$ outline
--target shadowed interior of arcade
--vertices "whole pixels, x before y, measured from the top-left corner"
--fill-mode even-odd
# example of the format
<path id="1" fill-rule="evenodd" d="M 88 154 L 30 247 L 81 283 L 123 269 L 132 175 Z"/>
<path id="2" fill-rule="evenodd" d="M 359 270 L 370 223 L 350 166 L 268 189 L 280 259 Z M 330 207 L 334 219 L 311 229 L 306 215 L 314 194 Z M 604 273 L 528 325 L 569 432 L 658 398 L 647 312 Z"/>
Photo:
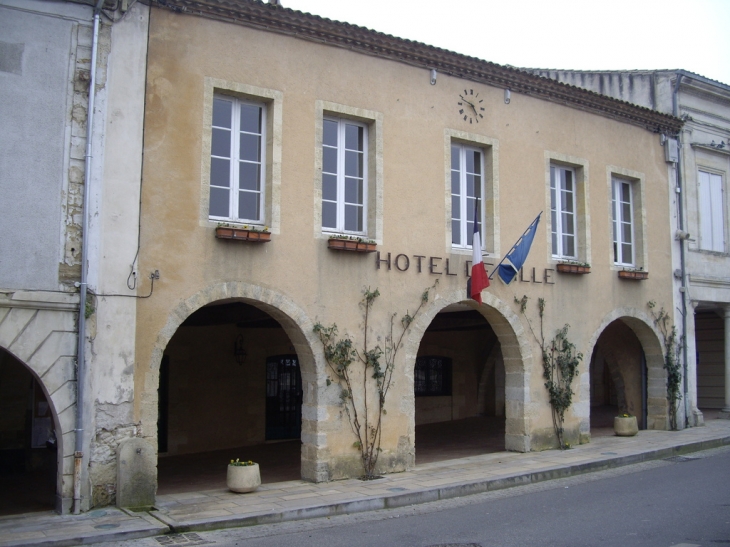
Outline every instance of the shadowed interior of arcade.
<path id="1" fill-rule="evenodd" d="M 51 407 L 40 385 L 28 368 L 11 354 L 0 347 L 0 515 L 6 515 L 54 509 L 57 471 L 57 445 Z"/>
<path id="2" fill-rule="evenodd" d="M 645 429 L 647 412 L 646 404 L 647 378 L 647 370 L 644 355 L 640 341 L 632 329 L 619 319 L 609 324 L 599 337 L 590 360 L 590 424 L 592 436 L 614 435 L 613 424 L 614 417 L 624 413 L 636 416 L 639 429 Z"/>
<path id="3" fill-rule="evenodd" d="M 496 335 L 486 319 L 478 312 L 467 306 L 458 304 L 447 307 L 435 316 L 421 340 L 415 365 L 414 376 L 416 438 L 416 464 L 504 450 L 505 416 L 505 372 L 500 345 Z"/>
<path id="4" fill-rule="evenodd" d="M 225 485 L 225 467 L 231 459 L 257 459 L 267 463 L 261 466 L 262 480 L 268 482 L 300 478 L 302 382 L 298 359 L 290 339 L 280 324 L 266 312 L 244 302 L 213 303 L 200 309 L 186 319 L 169 342 L 161 362 L 158 398 L 158 494 L 197 489 L 220 477 Z"/>
<path id="5" fill-rule="evenodd" d="M 244 302 L 226 302 L 207 306 L 192 314 L 179 328 L 166 349 L 160 373 L 158 435 L 158 495 L 225 488 L 226 465 L 232 458 L 249 459 L 260 463 L 262 483 L 269 483 L 300 479 L 301 381 L 291 341 L 279 323 L 266 313 Z M 487 321 L 477 312 L 467 307 L 454 306 L 436 315 L 421 341 L 415 374 L 416 404 L 416 463 L 420 464 L 504 450 L 504 368 L 497 338 Z"/>

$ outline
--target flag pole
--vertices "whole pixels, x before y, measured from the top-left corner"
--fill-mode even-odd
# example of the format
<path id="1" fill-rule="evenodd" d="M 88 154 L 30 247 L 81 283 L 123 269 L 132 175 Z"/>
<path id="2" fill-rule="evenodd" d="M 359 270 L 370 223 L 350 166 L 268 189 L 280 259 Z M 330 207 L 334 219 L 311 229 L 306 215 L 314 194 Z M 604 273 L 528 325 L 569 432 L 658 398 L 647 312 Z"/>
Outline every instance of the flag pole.
<path id="1" fill-rule="evenodd" d="M 488 276 L 489 279 L 492 279 L 494 274 L 510 253 L 517 247 L 520 242 L 524 237 L 530 230 L 533 225 L 540 217 L 544 211 L 541 211 L 537 216 L 530 224 L 528 227 L 518 239 L 508 252 L 504 255 L 503 259 L 497 264 L 493 270 Z"/>

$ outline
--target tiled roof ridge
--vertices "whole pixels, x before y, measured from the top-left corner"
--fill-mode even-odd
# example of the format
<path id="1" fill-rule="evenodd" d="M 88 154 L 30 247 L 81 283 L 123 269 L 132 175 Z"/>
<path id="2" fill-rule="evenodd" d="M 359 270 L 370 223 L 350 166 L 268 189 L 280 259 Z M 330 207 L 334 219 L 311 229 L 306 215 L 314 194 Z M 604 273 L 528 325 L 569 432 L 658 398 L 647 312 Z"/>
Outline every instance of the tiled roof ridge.
<path id="1" fill-rule="evenodd" d="M 219 20 L 335 46 L 428 69 L 435 69 L 440 73 L 494 86 L 588 111 L 636 125 L 655 132 L 677 133 L 684 122 L 678 118 L 528 72 L 514 67 L 502 65 L 449 51 L 425 44 L 395 37 L 352 24 L 339 22 L 256 0 L 150 0 L 150 4 L 175 11 Z"/>

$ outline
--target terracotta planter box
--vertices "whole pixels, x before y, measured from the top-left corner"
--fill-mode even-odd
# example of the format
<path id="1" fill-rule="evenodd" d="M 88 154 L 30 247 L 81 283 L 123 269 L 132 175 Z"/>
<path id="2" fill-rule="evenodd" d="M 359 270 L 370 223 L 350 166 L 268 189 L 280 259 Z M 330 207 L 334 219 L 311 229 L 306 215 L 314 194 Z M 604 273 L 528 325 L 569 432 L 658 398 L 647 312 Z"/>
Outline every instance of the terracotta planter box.
<path id="1" fill-rule="evenodd" d="M 562 273 L 577 274 L 589 274 L 591 271 L 590 266 L 579 265 L 577 264 L 557 263 L 556 267 L 557 271 Z"/>
<path id="2" fill-rule="evenodd" d="M 227 486 L 231 491 L 239 493 L 245 493 L 255 491 L 261 483 L 259 465 L 255 462 L 253 465 L 241 466 L 228 465 L 227 476 Z"/>
<path id="3" fill-rule="evenodd" d="M 648 272 L 644 271 L 618 270 L 618 277 L 622 279 L 639 280 L 644 280 L 648 278 Z"/>
<path id="4" fill-rule="evenodd" d="M 631 416 L 625 417 L 619 416 L 614 418 L 614 431 L 617 436 L 633 436 L 638 433 L 638 429 L 637 420 L 635 416 Z"/>
<path id="5" fill-rule="evenodd" d="M 376 244 L 362 241 L 346 239 L 330 238 L 328 241 L 328 247 L 329 249 L 345 251 L 368 253 L 376 251 Z"/>
<path id="6" fill-rule="evenodd" d="M 233 227 L 220 227 L 220 226 L 216 228 L 216 238 L 221 239 L 226 239 L 257 242 L 269 242 L 271 238 L 271 232 L 259 231 Z"/>

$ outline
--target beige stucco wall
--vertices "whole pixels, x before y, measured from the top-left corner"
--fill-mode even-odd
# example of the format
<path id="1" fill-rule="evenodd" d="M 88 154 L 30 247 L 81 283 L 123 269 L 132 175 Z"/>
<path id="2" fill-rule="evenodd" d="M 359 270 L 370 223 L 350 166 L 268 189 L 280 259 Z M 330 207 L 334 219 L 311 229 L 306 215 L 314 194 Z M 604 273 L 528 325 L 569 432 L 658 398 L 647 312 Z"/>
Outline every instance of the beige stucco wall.
<path id="1" fill-rule="evenodd" d="M 572 108 L 513 93 L 509 106 L 503 102 L 503 90 L 439 74 L 434 86 L 427 70 L 306 41 L 201 18 L 153 9 L 151 17 L 142 202 L 141 271 L 160 270 L 153 297 L 138 302 L 134 413 L 148 438 L 155 439 L 157 377 L 162 353 L 184 319 L 203 304 L 236 297 L 265 309 L 280 321 L 300 357 L 304 385 L 303 424 L 303 476 L 316 481 L 358 474 L 358 455 L 339 403 L 339 388 L 328 383 L 321 347 L 311 331 L 314 322 L 336 323 L 341 331 L 357 336 L 363 324 L 359 302 L 363 287 L 377 287 L 382 294 L 369 318 L 373 336 L 384 335 L 389 314 L 415 310 L 422 290 L 440 280 L 420 317 L 414 322 L 398 358 L 383 434 L 382 470 L 401 470 L 413 464 L 414 428 L 413 366 L 423 334 L 438 311 L 465 298 L 467 253 L 449 247 L 449 145 L 452 139 L 484 146 L 490 158 L 492 241 L 487 237 L 488 251 L 505 253 L 539 212 L 544 213 L 522 279 L 507 287 L 495 277 L 480 309 L 500 341 L 505 369 L 506 448 L 519 451 L 555 446 L 537 343 L 513 299 L 529 295 L 527 315 L 538 330 L 537 298 L 547 300 L 544 328 L 547 338 L 565 323 L 571 323 L 570 338 L 585 356 L 575 388 L 577 401 L 567 416 L 568 438 L 588 441 L 590 354 L 603 329 L 614 320 L 630 316 L 652 367 L 661 369 L 661 347 L 646 310 L 646 302 L 671 303 L 671 282 L 667 171 L 658 137 L 646 130 Z M 269 103 L 269 180 L 272 202 L 266 223 L 272 227 L 272 241 L 265 245 L 217 240 L 206 212 L 212 89 L 257 95 Z M 319 227 L 319 176 L 322 109 L 370 120 L 371 217 L 368 230 L 384 260 L 391 253 L 391 269 L 375 255 L 330 251 Z M 593 266 L 590 276 L 557 274 L 549 249 L 549 161 L 577 164 L 582 182 L 582 255 Z M 651 273 L 647 281 L 620 281 L 612 264 L 609 181 L 611 170 L 638 180 L 647 199 L 640 199 L 645 254 L 642 265 Z M 477 125 L 464 122 L 458 114 L 457 100 L 465 88 L 477 91 L 487 104 L 486 118 Z M 399 253 L 410 257 L 410 268 L 400 272 L 393 261 Z M 660 408 L 649 427 L 662 427 Z M 437 273 L 429 273 L 429 257 L 435 257 Z M 415 255 L 425 256 L 419 273 Z M 478 372 L 463 380 L 478 382 Z M 487 260 L 495 265 L 501 255 Z"/>

